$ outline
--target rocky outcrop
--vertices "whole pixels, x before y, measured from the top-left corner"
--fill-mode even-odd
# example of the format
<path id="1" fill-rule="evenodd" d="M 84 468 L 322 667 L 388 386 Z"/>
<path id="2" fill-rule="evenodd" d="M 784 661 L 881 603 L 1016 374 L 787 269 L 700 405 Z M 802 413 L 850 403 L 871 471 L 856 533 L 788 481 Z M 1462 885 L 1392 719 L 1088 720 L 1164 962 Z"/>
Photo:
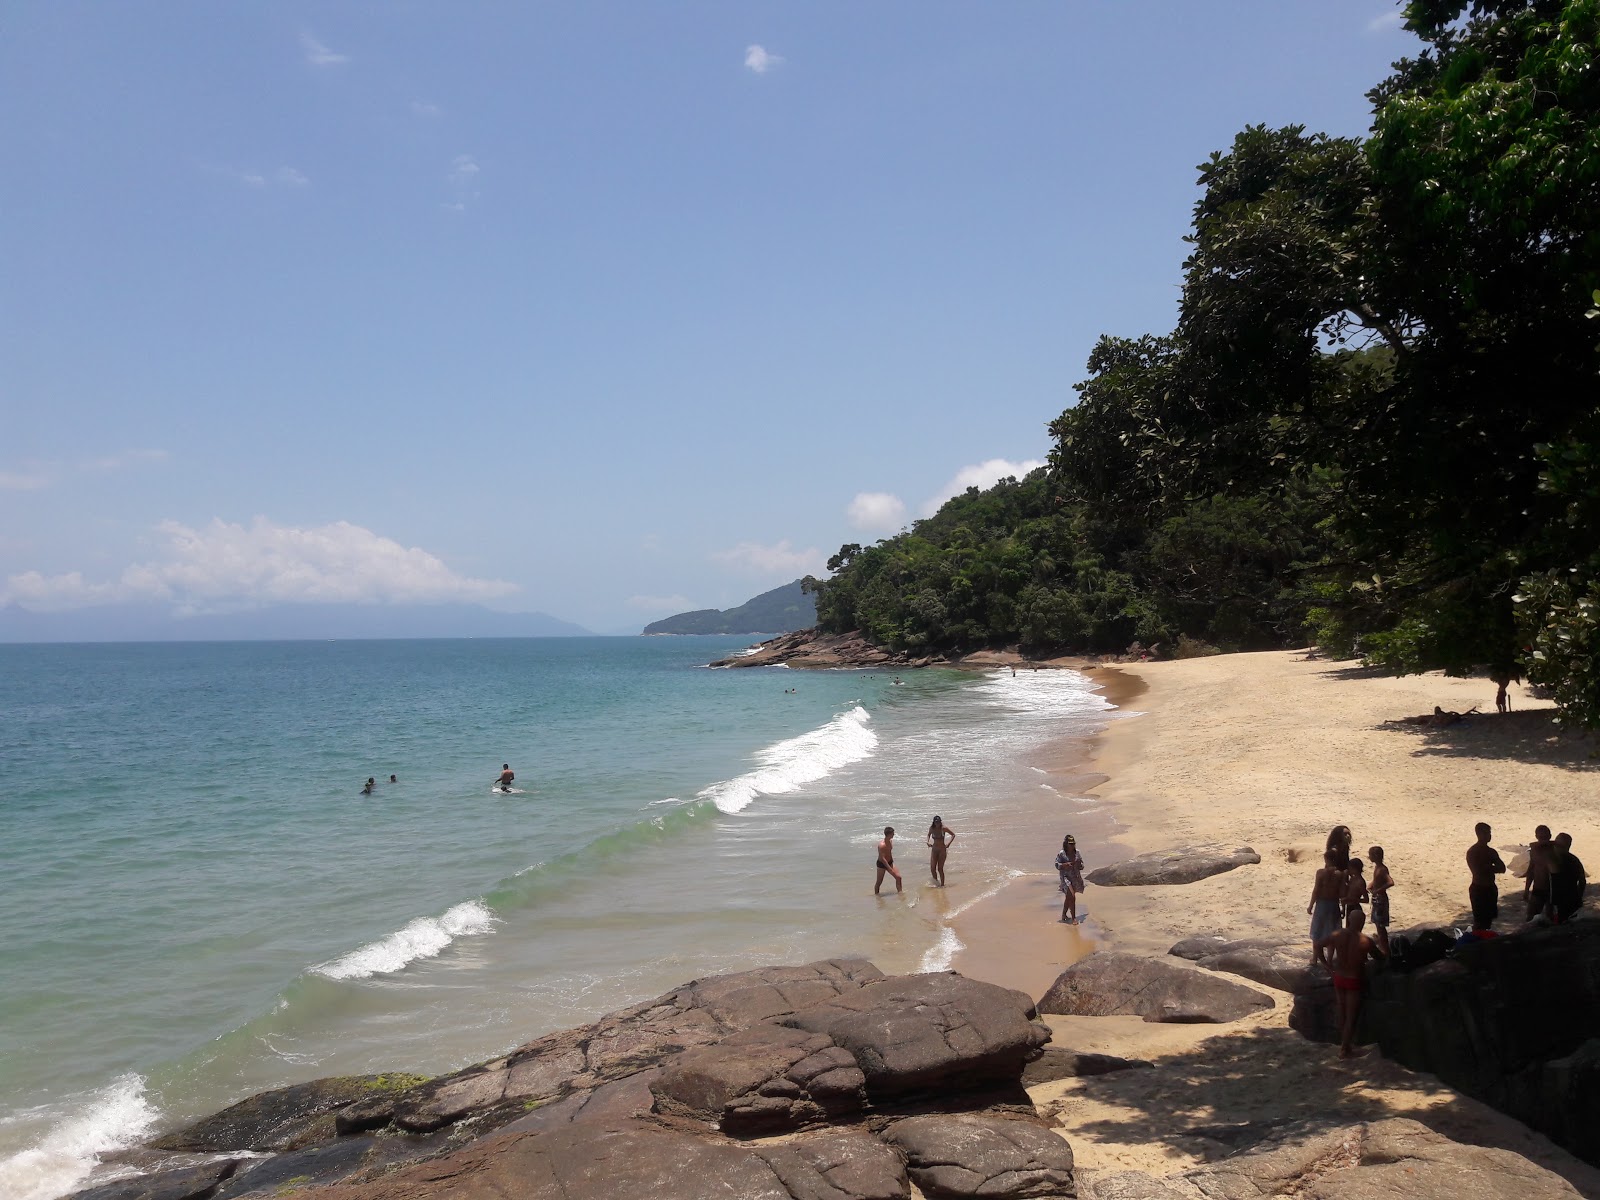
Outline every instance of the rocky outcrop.
<path id="1" fill-rule="evenodd" d="M 76 1194 L 75 1200 L 208 1200 L 216 1195 L 217 1188 L 237 1171 L 243 1159 L 227 1159 L 174 1168 L 154 1174 L 121 1180 L 84 1190 Z"/>
<path id="2" fill-rule="evenodd" d="M 956 1200 L 968 1197 L 1022 1200 L 1029 1197 L 1076 1197 L 1073 1154 L 1066 1141 L 1047 1129 L 1029 1122 L 965 1115 L 931 1115 L 896 1122 L 882 1135 L 885 1141 L 905 1152 L 911 1179 L 929 1200 Z"/>
<path id="3" fill-rule="evenodd" d="M 1309 942 L 1290 947 L 1243 943 L 1228 944 L 1218 952 L 1198 959 L 1197 964 L 1204 969 L 1236 975 L 1257 984 L 1296 995 L 1305 993 L 1329 981 L 1330 977 L 1326 969 L 1311 964 L 1309 960 Z"/>
<path id="4" fill-rule="evenodd" d="M 831 669 L 855 667 L 918 667 L 950 661 L 943 655 L 917 655 L 887 650 L 870 643 L 859 631 L 841 634 L 825 634 L 815 628 L 786 634 L 761 643 L 756 648 L 709 663 L 714 667 L 745 667 L 783 665 L 799 668 Z"/>
<path id="5" fill-rule="evenodd" d="M 336 1134 L 335 1113 L 358 1102 L 378 1100 L 427 1082 L 421 1075 L 395 1074 L 329 1078 L 258 1094 L 185 1128 L 158 1138 L 149 1143 L 152 1148 L 177 1152 L 208 1153 L 235 1151 L 260 1152 L 290 1150 L 327 1140 Z"/>
<path id="6" fill-rule="evenodd" d="M 1039 1011 L 1051 1014 L 1095 1016 L 1136 1015 L 1148 1022 L 1189 1023 L 1224 1023 L 1276 1005 L 1271 997 L 1243 985 L 1232 983 L 1208 974 L 1162 961 L 1129 954 L 1096 952 L 1063 971 L 1039 1003 Z"/>
<path id="7" fill-rule="evenodd" d="M 1152 1062 L 1142 1059 L 1130 1059 L 1112 1055 L 1048 1047 L 1041 1052 L 1039 1057 L 1025 1066 L 1022 1075 L 1022 1083 L 1028 1087 L 1061 1079 L 1096 1076 L 1132 1069 L 1153 1067 Z"/>
<path id="8" fill-rule="evenodd" d="M 1087 875 L 1088 882 L 1101 886 L 1173 885 L 1190 883 L 1246 865 L 1258 864 L 1261 856 L 1250 847 L 1231 848 L 1215 843 L 1154 852 L 1098 868 Z"/>
<path id="9" fill-rule="evenodd" d="M 1084 1192 L 1084 1200 L 1175 1200 L 1198 1195 L 1226 1200 L 1248 1200 L 1276 1196 L 1292 1196 L 1315 1200 L 1394 1200 L 1398 1197 L 1450 1197 L 1454 1200 L 1500 1200 L 1503 1196 L 1527 1200 L 1573 1200 L 1581 1194 L 1561 1177 L 1510 1151 L 1455 1142 L 1412 1119 L 1394 1118 L 1322 1132 L 1288 1130 L 1274 1147 L 1247 1152 L 1161 1180 L 1140 1172 L 1115 1172 L 1095 1179 Z"/>

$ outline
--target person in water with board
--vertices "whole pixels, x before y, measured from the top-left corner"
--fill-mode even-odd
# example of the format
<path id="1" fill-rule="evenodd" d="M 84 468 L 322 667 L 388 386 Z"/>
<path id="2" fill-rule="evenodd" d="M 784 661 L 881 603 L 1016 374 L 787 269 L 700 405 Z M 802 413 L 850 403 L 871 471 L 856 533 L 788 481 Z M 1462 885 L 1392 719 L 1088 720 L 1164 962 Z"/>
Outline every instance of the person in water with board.
<path id="1" fill-rule="evenodd" d="M 515 778 L 514 773 L 507 762 L 498 777 L 497 782 L 498 789 L 503 792 L 511 792 L 511 785 Z"/>

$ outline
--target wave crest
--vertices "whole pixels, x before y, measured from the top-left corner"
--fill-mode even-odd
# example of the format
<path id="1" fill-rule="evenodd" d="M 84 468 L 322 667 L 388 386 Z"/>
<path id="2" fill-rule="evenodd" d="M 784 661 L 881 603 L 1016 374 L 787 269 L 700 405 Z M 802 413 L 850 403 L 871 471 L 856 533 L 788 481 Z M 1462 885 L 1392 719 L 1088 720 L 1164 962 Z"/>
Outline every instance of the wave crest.
<path id="1" fill-rule="evenodd" d="M 742 811 L 759 795 L 786 794 L 873 754 L 879 737 L 870 727 L 870 714 L 858 704 L 816 729 L 765 748 L 756 754 L 757 769 L 713 785 L 699 792 L 698 798 L 712 801 L 722 813 L 733 814 Z"/>
<path id="2" fill-rule="evenodd" d="M 435 957 L 459 937 L 483 934 L 491 929 L 495 920 L 493 913 L 481 901 L 473 900 L 456 905 L 439 917 L 418 918 L 396 932 L 327 963 L 312 968 L 312 972 L 334 980 L 356 979 L 397 972 L 418 959 Z"/>

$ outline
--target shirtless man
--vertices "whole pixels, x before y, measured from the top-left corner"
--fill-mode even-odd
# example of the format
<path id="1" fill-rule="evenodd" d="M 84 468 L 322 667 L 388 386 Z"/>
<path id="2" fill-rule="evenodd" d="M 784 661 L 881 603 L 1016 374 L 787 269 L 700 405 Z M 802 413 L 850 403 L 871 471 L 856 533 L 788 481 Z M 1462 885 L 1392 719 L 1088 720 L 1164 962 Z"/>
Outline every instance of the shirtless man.
<path id="1" fill-rule="evenodd" d="M 1344 927 L 1335 931 L 1317 944 L 1318 952 L 1326 955 L 1332 972 L 1337 1016 L 1341 1031 L 1340 1059 L 1354 1057 L 1354 1037 L 1364 988 L 1366 959 L 1374 953 L 1374 941 L 1362 933 L 1364 918 L 1359 908 L 1352 908 L 1346 918 Z"/>
<path id="2" fill-rule="evenodd" d="M 895 881 L 897 894 L 903 891 L 903 880 L 901 874 L 893 865 L 893 840 L 895 832 L 892 826 L 885 826 L 883 840 L 877 845 L 876 874 L 874 896 L 879 895 L 885 873 L 892 875 Z"/>
<path id="3" fill-rule="evenodd" d="M 1363 872 L 1365 866 L 1359 857 L 1351 860 L 1345 874 L 1341 900 L 1342 916 L 1347 916 L 1351 908 L 1358 908 L 1368 900 L 1369 896 L 1367 884 Z"/>
<path id="4" fill-rule="evenodd" d="M 497 780 L 497 787 L 503 792 L 509 792 L 511 789 L 511 785 L 515 778 L 514 773 L 508 764 L 503 764 L 503 768 Z"/>
<path id="5" fill-rule="evenodd" d="M 1476 843 L 1465 852 L 1470 873 L 1469 900 L 1472 911 L 1474 931 L 1489 930 L 1498 912 L 1498 890 L 1496 876 L 1505 872 L 1506 867 L 1499 854 L 1489 843 L 1492 833 L 1489 823 L 1480 822 L 1475 825 Z"/>
<path id="6" fill-rule="evenodd" d="M 1336 866 L 1336 852 L 1330 849 L 1324 853 L 1324 866 L 1317 871 L 1307 913 L 1312 917 L 1310 935 L 1313 945 L 1313 965 L 1325 965 L 1321 943 L 1339 928 L 1340 902 L 1344 885 L 1344 872 Z"/>
<path id="7" fill-rule="evenodd" d="M 1551 871 L 1554 855 L 1551 831 L 1548 826 L 1540 824 L 1535 831 L 1535 841 L 1528 847 L 1528 864 L 1525 880 L 1524 897 L 1526 905 L 1526 919 L 1531 920 L 1536 916 L 1547 911 L 1551 900 Z"/>
<path id="8" fill-rule="evenodd" d="M 1551 858 L 1550 903 L 1555 919 L 1564 924 L 1582 907 L 1588 882 L 1586 872 L 1581 859 L 1571 852 L 1572 839 L 1570 833 L 1562 832 L 1555 836 Z"/>
<path id="9" fill-rule="evenodd" d="M 1387 957 L 1389 952 L 1388 929 L 1390 922 L 1390 909 L 1388 893 L 1394 881 L 1385 861 L 1385 852 L 1381 846 L 1372 846 L 1367 853 L 1374 865 L 1370 886 L 1371 904 L 1371 917 L 1379 953 Z"/>

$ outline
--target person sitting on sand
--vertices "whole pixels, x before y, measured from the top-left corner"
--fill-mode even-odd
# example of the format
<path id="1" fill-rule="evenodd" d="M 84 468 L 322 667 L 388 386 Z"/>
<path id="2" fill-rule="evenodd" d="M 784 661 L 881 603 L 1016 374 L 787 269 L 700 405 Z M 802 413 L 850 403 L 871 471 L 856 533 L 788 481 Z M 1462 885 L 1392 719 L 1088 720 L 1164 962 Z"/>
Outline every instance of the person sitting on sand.
<path id="1" fill-rule="evenodd" d="M 1551 839 L 1551 831 L 1548 826 L 1541 824 L 1535 828 L 1535 841 L 1528 846 L 1528 863 L 1525 878 L 1524 897 L 1526 905 L 1526 919 L 1531 920 L 1541 914 L 1547 914 L 1551 904 L 1551 873 L 1554 850 Z"/>
<path id="2" fill-rule="evenodd" d="M 1475 825 L 1476 842 L 1465 853 L 1470 872 L 1469 899 L 1475 932 L 1489 930 L 1498 913 L 1498 890 L 1496 876 L 1505 873 L 1506 867 L 1499 854 L 1489 843 L 1492 833 L 1491 826 L 1483 821 Z"/>
<path id="3" fill-rule="evenodd" d="M 1379 953 L 1387 957 L 1389 952 L 1388 931 L 1390 920 L 1389 890 L 1393 885 L 1393 878 L 1385 862 L 1385 854 L 1382 846 L 1371 846 L 1367 854 L 1374 866 L 1369 888 L 1371 899 L 1370 921 L 1373 926 Z"/>
<path id="4" fill-rule="evenodd" d="M 1363 861 L 1359 857 L 1352 859 L 1344 875 L 1344 882 L 1341 897 L 1341 917 L 1347 916 L 1350 909 L 1359 907 L 1368 901 L 1368 890 L 1365 878 Z"/>
<path id="5" fill-rule="evenodd" d="M 511 791 L 511 785 L 515 778 L 514 773 L 507 762 L 503 767 L 502 771 L 498 777 L 496 786 L 503 792 L 507 792 Z"/>
<path id="6" fill-rule="evenodd" d="M 1310 937 L 1313 944 L 1313 964 L 1325 965 L 1320 945 L 1325 939 L 1339 928 L 1340 914 L 1340 903 L 1344 885 L 1344 872 L 1336 866 L 1337 853 L 1331 848 L 1324 853 L 1324 865 L 1315 875 L 1313 890 L 1306 913 L 1311 916 Z"/>
<path id="7" fill-rule="evenodd" d="M 1550 905 L 1556 921 L 1561 924 L 1569 921 L 1582 906 L 1588 882 L 1583 862 L 1571 851 L 1572 839 L 1569 833 L 1563 832 L 1555 836 L 1551 861 L 1550 890 Z"/>
<path id="8" fill-rule="evenodd" d="M 368 777 L 361 790 L 363 795 L 369 795 L 373 794 L 375 787 L 375 777 Z"/>
<path id="9" fill-rule="evenodd" d="M 957 837 L 942 821 L 942 817 L 935 814 L 926 836 L 927 844 L 931 847 L 930 870 L 934 884 L 941 887 L 945 886 L 945 864 L 948 848 Z"/>
<path id="10" fill-rule="evenodd" d="M 1064 839 L 1062 849 L 1056 857 L 1055 864 L 1059 879 L 1059 889 L 1064 896 L 1061 922 L 1076 924 L 1076 895 L 1084 890 L 1083 870 L 1084 864 L 1073 835 L 1068 834 Z"/>
<path id="11" fill-rule="evenodd" d="M 1348 912 L 1343 928 L 1337 929 L 1317 943 L 1317 953 L 1326 956 L 1332 973 L 1337 1017 L 1341 1032 L 1340 1058 L 1354 1057 L 1354 1039 L 1365 980 L 1365 962 L 1375 951 L 1373 940 L 1362 933 L 1365 918 L 1358 906 Z"/>
<path id="12" fill-rule="evenodd" d="M 892 826 L 885 826 L 883 839 L 877 846 L 876 873 L 874 896 L 879 895 L 883 880 L 886 873 L 893 876 L 896 884 L 896 893 L 903 892 L 903 880 L 901 874 L 893 865 L 892 845 L 895 832 Z"/>
<path id="13" fill-rule="evenodd" d="M 1352 839 L 1351 831 L 1348 826 L 1340 825 L 1331 829 L 1325 844 L 1325 852 L 1332 852 L 1335 856 L 1335 866 L 1341 872 L 1348 869 Z"/>

